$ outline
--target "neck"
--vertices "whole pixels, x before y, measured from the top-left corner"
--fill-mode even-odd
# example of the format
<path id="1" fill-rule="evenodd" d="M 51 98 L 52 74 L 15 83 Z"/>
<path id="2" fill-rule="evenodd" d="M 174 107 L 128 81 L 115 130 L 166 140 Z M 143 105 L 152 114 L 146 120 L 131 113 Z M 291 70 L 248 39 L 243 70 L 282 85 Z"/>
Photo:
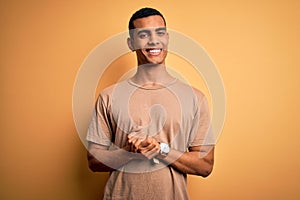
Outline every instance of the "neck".
<path id="1" fill-rule="evenodd" d="M 167 72 L 166 67 L 163 62 L 163 64 L 148 64 L 140 65 L 138 66 L 136 74 L 132 77 L 132 81 L 140 85 L 143 85 L 149 83 L 153 83 L 166 84 L 175 79 Z"/>

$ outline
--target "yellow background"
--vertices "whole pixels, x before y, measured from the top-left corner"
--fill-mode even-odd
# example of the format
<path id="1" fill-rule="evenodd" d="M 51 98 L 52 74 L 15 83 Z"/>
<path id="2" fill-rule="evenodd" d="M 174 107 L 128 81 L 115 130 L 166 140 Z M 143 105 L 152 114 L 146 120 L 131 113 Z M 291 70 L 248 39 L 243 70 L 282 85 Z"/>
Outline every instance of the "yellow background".
<path id="1" fill-rule="evenodd" d="M 223 78 L 227 96 L 227 115 L 225 125 L 216 149 L 216 157 L 214 170 L 210 177 L 204 179 L 192 176 L 188 176 L 188 189 L 192 200 L 205 199 L 213 200 L 224 199 L 300 199 L 300 158 L 299 154 L 300 72 L 299 38 L 300 32 L 300 2 L 296 0 L 276 1 L 237 1 L 207 1 L 159 0 L 155 1 L 133 0 L 105 0 L 101 1 L 0 1 L 0 76 L 1 108 L 0 123 L 1 127 L 0 170 L 0 199 L 10 200 L 14 199 L 79 200 L 83 199 L 90 200 L 97 199 L 101 193 L 107 177 L 105 173 L 91 173 L 87 167 L 86 152 L 76 132 L 72 115 L 72 91 L 76 75 L 84 59 L 94 47 L 112 35 L 126 30 L 129 17 L 136 10 L 145 6 L 152 6 L 160 10 L 165 16 L 169 27 L 190 36 L 204 47 L 216 63 Z M 169 63 L 177 63 L 175 57 L 170 56 Z M 127 62 L 135 64 L 134 60 Z"/>

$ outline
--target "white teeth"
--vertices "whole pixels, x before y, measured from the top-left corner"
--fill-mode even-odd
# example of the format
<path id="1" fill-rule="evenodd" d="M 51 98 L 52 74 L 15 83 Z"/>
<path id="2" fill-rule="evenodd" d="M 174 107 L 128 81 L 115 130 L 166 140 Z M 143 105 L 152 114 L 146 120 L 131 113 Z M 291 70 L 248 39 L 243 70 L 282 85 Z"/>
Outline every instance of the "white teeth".
<path id="1" fill-rule="evenodd" d="M 148 52 L 153 53 L 160 53 L 162 51 L 159 49 L 152 49 Z"/>

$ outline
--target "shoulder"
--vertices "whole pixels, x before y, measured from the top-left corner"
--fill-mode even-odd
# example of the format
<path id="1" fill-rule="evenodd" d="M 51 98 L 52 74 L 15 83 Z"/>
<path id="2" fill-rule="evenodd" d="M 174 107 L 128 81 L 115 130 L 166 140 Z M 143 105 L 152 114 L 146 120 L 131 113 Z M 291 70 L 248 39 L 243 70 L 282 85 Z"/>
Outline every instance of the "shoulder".
<path id="1" fill-rule="evenodd" d="M 182 80 L 177 80 L 177 83 L 175 87 L 177 87 L 178 90 L 183 92 L 184 94 L 184 96 L 189 97 L 197 101 L 197 102 L 201 101 L 200 102 L 206 99 L 206 98 L 203 92 L 202 91 L 187 83 L 180 81 Z"/>
<path id="2" fill-rule="evenodd" d="M 129 83 L 128 80 L 124 80 L 109 86 L 101 91 L 98 97 L 98 100 L 96 101 L 101 101 L 108 105 L 113 102 L 119 102 L 123 100 L 129 96 L 136 88 Z"/>
<path id="3" fill-rule="evenodd" d="M 118 91 L 122 91 L 126 89 L 127 87 L 128 89 L 130 85 L 129 85 L 127 80 L 123 80 L 123 81 L 113 84 L 107 87 L 100 92 L 99 97 L 109 97 L 111 96 Z"/>
<path id="4" fill-rule="evenodd" d="M 193 87 L 193 91 L 196 98 L 197 98 L 198 102 L 206 101 L 206 98 L 203 92 L 198 89 Z"/>

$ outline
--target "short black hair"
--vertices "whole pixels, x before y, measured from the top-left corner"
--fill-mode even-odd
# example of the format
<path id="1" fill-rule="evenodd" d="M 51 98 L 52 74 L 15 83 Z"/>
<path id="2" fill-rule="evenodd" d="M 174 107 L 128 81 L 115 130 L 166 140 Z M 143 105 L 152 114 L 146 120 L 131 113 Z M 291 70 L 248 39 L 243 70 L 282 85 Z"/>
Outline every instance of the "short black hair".
<path id="1" fill-rule="evenodd" d="M 135 12 L 130 19 L 128 27 L 130 35 L 130 37 L 134 36 L 132 35 L 132 31 L 130 30 L 135 29 L 134 24 L 134 20 L 147 17 L 155 15 L 157 15 L 161 16 L 164 22 L 164 23 L 166 27 L 166 22 L 164 17 L 161 12 L 160 12 L 157 10 L 153 8 L 152 8 L 147 7 L 143 8 Z"/>

